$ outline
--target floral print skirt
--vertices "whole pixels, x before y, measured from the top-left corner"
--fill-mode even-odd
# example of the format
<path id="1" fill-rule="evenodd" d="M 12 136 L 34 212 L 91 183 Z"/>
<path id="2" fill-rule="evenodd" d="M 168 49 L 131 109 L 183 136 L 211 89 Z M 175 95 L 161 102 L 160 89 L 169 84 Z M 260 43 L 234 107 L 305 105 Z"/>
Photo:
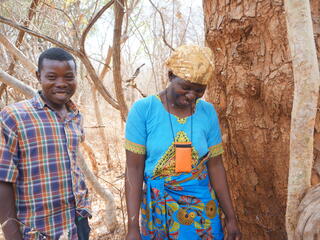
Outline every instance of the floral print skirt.
<path id="1" fill-rule="evenodd" d="M 207 157 L 199 161 L 199 165 L 189 173 L 183 173 L 176 176 L 159 176 L 155 178 L 145 178 L 145 189 L 141 206 L 141 235 L 143 240 L 195 240 L 199 239 L 206 240 L 222 240 L 224 237 L 220 219 L 219 205 L 214 192 L 211 187 L 206 166 Z"/>

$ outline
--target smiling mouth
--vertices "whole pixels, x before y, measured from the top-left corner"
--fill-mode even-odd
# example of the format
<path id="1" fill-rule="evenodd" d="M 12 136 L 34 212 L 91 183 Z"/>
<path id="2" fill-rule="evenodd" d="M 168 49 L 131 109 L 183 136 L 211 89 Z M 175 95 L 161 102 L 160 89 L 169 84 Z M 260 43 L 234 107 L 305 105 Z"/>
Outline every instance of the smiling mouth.
<path id="1" fill-rule="evenodd" d="M 66 91 L 62 92 L 55 92 L 54 95 L 61 96 L 65 96 L 70 94 Z"/>

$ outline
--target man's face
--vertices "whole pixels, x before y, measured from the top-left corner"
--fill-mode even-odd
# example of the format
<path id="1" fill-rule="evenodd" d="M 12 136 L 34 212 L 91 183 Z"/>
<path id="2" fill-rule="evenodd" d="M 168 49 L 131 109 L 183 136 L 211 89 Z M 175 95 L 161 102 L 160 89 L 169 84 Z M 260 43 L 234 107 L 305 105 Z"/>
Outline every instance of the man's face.
<path id="1" fill-rule="evenodd" d="M 42 68 L 37 73 L 37 77 L 41 85 L 42 89 L 42 93 L 48 105 L 54 108 L 61 108 L 64 104 L 68 102 L 75 92 L 77 86 L 76 75 L 76 67 L 74 61 L 71 60 L 67 61 L 63 61 L 47 59 L 43 59 Z"/>

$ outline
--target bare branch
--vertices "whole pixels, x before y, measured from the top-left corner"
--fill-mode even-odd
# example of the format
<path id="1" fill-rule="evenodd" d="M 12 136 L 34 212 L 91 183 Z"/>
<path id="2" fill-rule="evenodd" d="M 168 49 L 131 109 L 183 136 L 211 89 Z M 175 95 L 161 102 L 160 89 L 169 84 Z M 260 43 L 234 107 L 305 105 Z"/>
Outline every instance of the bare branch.
<path id="1" fill-rule="evenodd" d="M 73 28 L 76 35 L 77 40 L 79 40 L 79 34 L 75 25 L 72 19 L 71 18 L 63 9 L 57 8 L 53 6 L 52 5 L 45 2 L 43 2 L 43 4 L 51 8 L 61 12 L 68 18 L 71 23 Z"/>
<path id="2" fill-rule="evenodd" d="M 30 23 L 36 12 L 35 10 L 38 5 L 40 1 L 41 0 L 33 0 L 31 4 L 28 12 L 28 16 L 26 20 L 24 21 L 23 26 L 28 27 Z M 25 33 L 24 31 L 20 31 L 17 38 L 17 39 L 15 44 L 18 48 L 22 42 Z"/>
<path id="3" fill-rule="evenodd" d="M 20 92 L 26 96 L 27 97 L 31 97 L 35 95 L 37 91 L 15 78 L 8 74 L 2 70 L 0 70 L 0 81 Z"/>
<path id="4" fill-rule="evenodd" d="M 106 74 L 110 68 L 109 64 L 110 66 L 110 64 L 113 52 L 113 48 L 110 46 L 109 45 L 107 56 L 105 60 L 105 62 L 102 70 L 99 76 L 99 79 L 102 81 L 104 78 Z"/>
<path id="5" fill-rule="evenodd" d="M 33 0 L 31 3 L 28 13 L 28 15 L 26 19 L 23 24 L 26 27 L 28 27 L 31 21 L 35 14 L 37 5 L 38 7 L 39 1 L 40 0 Z M 19 33 L 16 40 L 15 45 L 18 48 L 21 44 L 24 37 L 25 31 L 19 31 Z M 8 69 L 8 73 L 11 74 L 13 74 L 15 66 L 15 57 L 14 59 L 10 64 Z M 6 88 L 6 85 L 2 83 L 0 91 L 0 95 L 1 97 L 3 93 Z"/>
<path id="6" fill-rule="evenodd" d="M 121 51 L 120 49 L 121 41 L 122 25 L 124 13 L 124 8 L 123 10 L 124 2 L 126 0 L 117 0 L 115 3 L 114 10 L 115 20 L 114 24 L 113 47 L 113 76 L 116 94 L 120 109 L 121 116 L 123 120 L 124 121 L 125 121 L 127 116 L 128 110 L 124 97 L 122 84 L 121 69 Z"/>
<path id="7" fill-rule="evenodd" d="M 95 23 L 101 16 L 114 2 L 114 0 L 110 0 L 107 4 L 102 7 L 99 11 L 92 19 L 89 23 L 87 27 L 85 29 L 81 37 L 80 42 L 80 50 L 83 52 L 85 52 L 85 42 L 87 35 Z"/>
<path id="8" fill-rule="evenodd" d="M 36 66 L 31 62 L 29 60 L 24 54 L 7 39 L 6 36 L 1 33 L 0 34 L 0 42 L 5 46 L 6 50 L 10 52 L 14 57 L 18 58 L 18 59 L 31 73 L 35 74 L 36 68 Z"/>
<path id="9" fill-rule="evenodd" d="M 26 27 L 16 23 L 2 16 L 0 16 L 0 23 L 3 23 L 21 31 L 23 31 L 31 35 L 36 37 L 47 41 L 52 43 L 57 46 L 65 49 L 71 53 L 77 56 L 81 55 L 80 54 L 78 50 L 76 50 L 69 46 L 65 44 L 50 37 L 40 33 L 33 31 Z"/>
<path id="10" fill-rule="evenodd" d="M 146 64 L 142 64 L 142 65 L 138 67 L 132 76 L 132 77 L 127 80 L 126 81 L 126 82 L 128 85 L 129 86 L 136 89 L 140 94 L 142 97 L 146 97 L 146 94 L 145 94 L 138 88 L 136 83 L 134 81 L 139 74 L 140 72 L 141 67 L 142 67 Z"/>
<path id="11" fill-rule="evenodd" d="M 167 45 L 173 52 L 174 50 L 174 48 L 167 42 L 166 37 L 166 33 L 164 21 L 163 17 L 161 12 L 151 0 L 148 1 L 151 3 L 151 4 L 159 14 L 161 19 L 163 30 L 163 34 L 162 38 L 166 46 Z"/>

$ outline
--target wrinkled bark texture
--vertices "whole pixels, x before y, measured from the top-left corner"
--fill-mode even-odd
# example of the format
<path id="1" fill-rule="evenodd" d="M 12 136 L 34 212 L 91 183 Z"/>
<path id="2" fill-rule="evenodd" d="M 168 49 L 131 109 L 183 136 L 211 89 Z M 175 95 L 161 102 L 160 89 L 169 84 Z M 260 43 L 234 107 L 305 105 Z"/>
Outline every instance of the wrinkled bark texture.
<path id="1" fill-rule="evenodd" d="M 231 190 L 244 239 L 267 240 L 283 240 L 287 239 L 285 224 L 289 154 L 289 140 L 293 92 L 293 77 L 291 60 L 287 37 L 286 22 L 283 1 L 279 0 L 247 1 L 203 0 L 206 34 L 206 44 L 214 51 L 216 68 L 214 79 L 208 86 L 207 99 L 214 104 L 218 112 L 223 135 L 225 151 L 224 159 Z M 315 31 L 317 44 L 317 49 L 319 54 L 319 2 L 312 0 L 311 4 L 314 23 L 318 27 Z M 320 118 L 318 113 L 315 135 L 320 134 Z M 320 137 L 315 137 L 315 143 L 318 139 L 318 146 L 320 151 Z M 315 152 L 315 156 L 320 157 L 319 152 Z M 319 163 L 317 170 L 319 172 Z"/>

